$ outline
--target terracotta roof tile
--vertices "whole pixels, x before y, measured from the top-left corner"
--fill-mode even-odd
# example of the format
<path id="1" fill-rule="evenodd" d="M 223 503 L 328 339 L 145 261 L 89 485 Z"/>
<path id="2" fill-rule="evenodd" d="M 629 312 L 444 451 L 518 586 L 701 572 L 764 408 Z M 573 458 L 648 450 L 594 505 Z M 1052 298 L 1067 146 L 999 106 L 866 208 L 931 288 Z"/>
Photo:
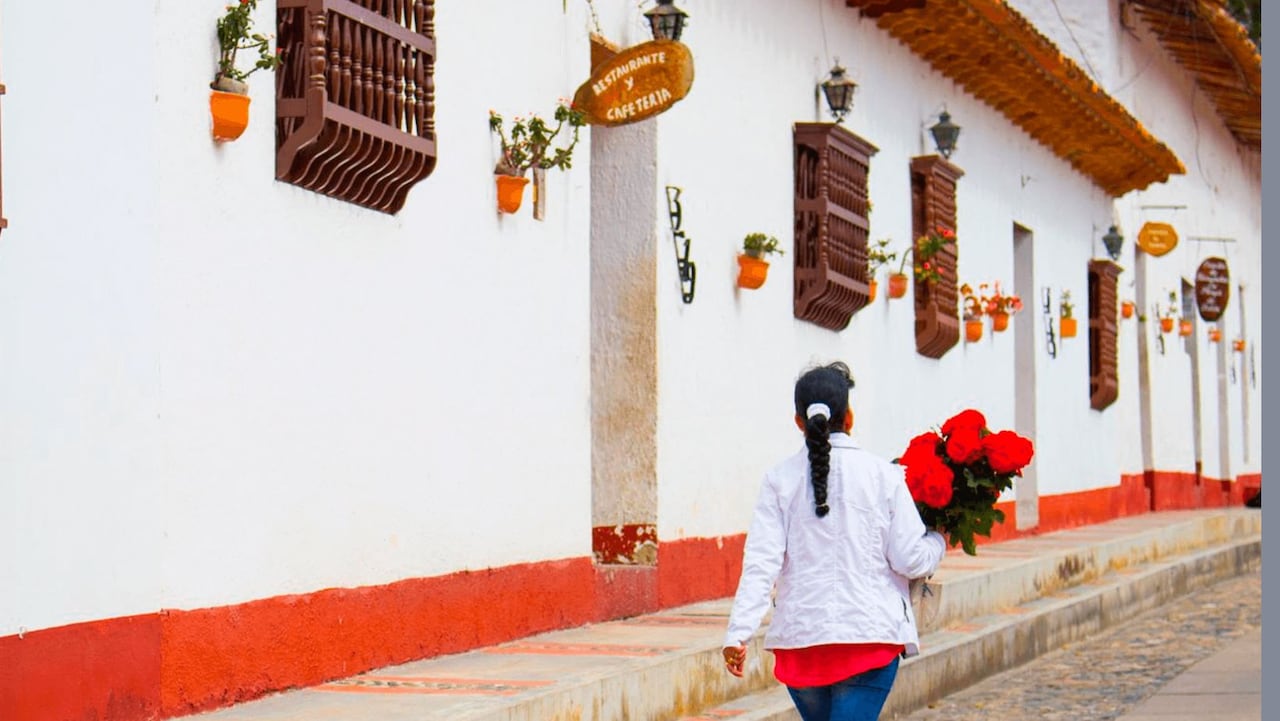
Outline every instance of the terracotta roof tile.
<path id="1" fill-rule="evenodd" d="M 1225 9 L 1225 0 L 1130 0 L 1130 4 L 1148 24 L 1159 41 L 1178 63 L 1194 76 L 1199 86 L 1208 96 L 1225 124 L 1239 142 L 1253 149 L 1261 150 L 1262 125 L 1261 120 L 1262 69 L 1260 53 L 1243 26 Z"/>
<path id="2" fill-rule="evenodd" d="M 1092 78 L 1003 0 L 875 0 L 845 0 L 848 7 L 856 7 L 938 71 L 990 106 L 1115 197 L 1186 172 L 1176 155 L 1141 125 L 1122 105 L 1099 88 Z"/>

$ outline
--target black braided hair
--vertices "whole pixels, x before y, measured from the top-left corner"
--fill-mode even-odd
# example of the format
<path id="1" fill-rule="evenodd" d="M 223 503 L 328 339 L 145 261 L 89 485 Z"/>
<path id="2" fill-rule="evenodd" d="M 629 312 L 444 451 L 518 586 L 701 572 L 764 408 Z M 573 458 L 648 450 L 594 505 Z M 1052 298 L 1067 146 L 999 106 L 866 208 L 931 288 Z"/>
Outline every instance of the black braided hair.
<path id="1" fill-rule="evenodd" d="M 830 447 L 829 437 L 832 427 L 839 428 L 845 417 L 848 409 L 848 395 L 854 384 L 849 368 L 843 362 L 836 362 L 808 370 L 795 383 L 794 400 L 796 412 L 805 422 L 805 433 L 810 469 L 810 478 L 813 485 L 817 516 L 824 517 L 830 512 L 827 503 L 827 483 L 830 466 Z M 808 406 L 815 403 L 825 404 L 830 410 L 830 417 L 819 414 L 809 417 L 807 413 Z"/>

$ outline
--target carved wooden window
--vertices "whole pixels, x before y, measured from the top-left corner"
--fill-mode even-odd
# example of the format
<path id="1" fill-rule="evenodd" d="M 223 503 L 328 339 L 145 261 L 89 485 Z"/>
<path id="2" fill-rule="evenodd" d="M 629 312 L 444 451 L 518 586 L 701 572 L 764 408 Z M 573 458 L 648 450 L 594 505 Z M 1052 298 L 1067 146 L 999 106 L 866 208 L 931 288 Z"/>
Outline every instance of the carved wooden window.
<path id="1" fill-rule="evenodd" d="M 878 149 L 839 125 L 824 123 L 797 123 L 794 128 L 794 316 L 832 330 L 843 330 L 853 314 L 869 303 L 868 244 L 868 199 L 867 184 L 870 159 Z"/>
<path id="2" fill-rule="evenodd" d="M 400 211 L 410 188 L 433 171 L 436 161 L 434 114 L 434 0 L 277 0 L 279 45 L 284 63 L 276 72 L 277 87 L 276 178 L 342 200 L 387 213 Z"/>
<path id="3" fill-rule="evenodd" d="M 1121 268 L 1110 260 L 1099 259 L 1090 261 L 1088 277 L 1090 378 L 1091 408 L 1102 411 L 1118 398 L 1118 355 L 1117 345 L 1118 323 L 1117 316 L 1118 278 Z"/>
<path id="4" fill-rule="evenodd" d="M 959 241 L 946 246 L 932 259 L 942 277 L 934 283 L 914 282 L 916 344 L 918 353 L 933 358 L 940 358 L 959 342 L 960 334 L 959 300 L 956 278 Z M 913 240 L 942 228 L 956 231 L 956 184 L 964 172 L 937 155 L 913 157 L 910 167 L 912 199 Z"/>

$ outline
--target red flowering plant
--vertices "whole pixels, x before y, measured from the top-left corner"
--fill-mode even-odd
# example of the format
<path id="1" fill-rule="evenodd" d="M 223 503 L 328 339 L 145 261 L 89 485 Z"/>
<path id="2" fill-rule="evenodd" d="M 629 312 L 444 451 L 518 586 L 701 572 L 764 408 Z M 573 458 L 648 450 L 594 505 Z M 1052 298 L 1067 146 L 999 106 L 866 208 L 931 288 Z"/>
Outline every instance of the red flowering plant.
<path id="1" fill-rule="evenodd" d="M 935 256 L 947 245 L 952 245 L 957 241 L 954 231 L 944 226 L 938 226 L 935 230 L 917 238 L 913 246 L 903 253 L 899 274 L 904 273 L 907 256 L 912 255 L 914 274 L 917 281 L 928 284 L 937 283 L 944 275 L 943 269 L 937 263 Z"/>
<path id="2" fill-rule="evenodd" d="M 1004 521 L 1004 513 L 994 507 L 1001 492 L 1011 487 L 1015 476 L 1020 476 L 1034 455 L 1032 441 L 1009 430 L 994 432 L 987 428 L 985 418 L 978 410 L 966 409 L 946 421 L 939 430 L 922 433 L 911 440 L 905 452 L 895 462 L 905 466 L 905 475 L 908 488 L 925 524 L 946 534 L 951 546 L 961 545 L 966 554 L 975 555 L 975 535 L 990 536 L 993 525 Z"/>
<path id="3" fill-rule="evenodd" d="M 1021 299 L 1015 294 L 1003 294 L 999 281 L 993 283 L 994 291 L 991 295 L 986 295 L 988 284 L 980 284 L 979 291 L 982 296 L 982 302 L 985 307 L 986 313 L 990 315 L 1003 314 L 1011 315 L 1021 310 L 1023 306 Z"/>

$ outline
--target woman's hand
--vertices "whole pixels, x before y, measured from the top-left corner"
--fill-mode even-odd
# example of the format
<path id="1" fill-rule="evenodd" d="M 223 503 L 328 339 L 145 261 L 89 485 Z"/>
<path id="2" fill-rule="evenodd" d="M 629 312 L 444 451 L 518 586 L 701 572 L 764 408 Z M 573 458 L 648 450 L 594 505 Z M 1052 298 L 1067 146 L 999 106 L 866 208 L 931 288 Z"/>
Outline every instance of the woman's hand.
<path id="1" fill-rule="evenodd" d="M 743 677 L 743 670 L 747 655 L 746 645 L 742 645 L 735 647 L 730 646 L 722 648 L 722 653 L 724 657 L 726 668 L 730 673 L 737 677 Z"/>

